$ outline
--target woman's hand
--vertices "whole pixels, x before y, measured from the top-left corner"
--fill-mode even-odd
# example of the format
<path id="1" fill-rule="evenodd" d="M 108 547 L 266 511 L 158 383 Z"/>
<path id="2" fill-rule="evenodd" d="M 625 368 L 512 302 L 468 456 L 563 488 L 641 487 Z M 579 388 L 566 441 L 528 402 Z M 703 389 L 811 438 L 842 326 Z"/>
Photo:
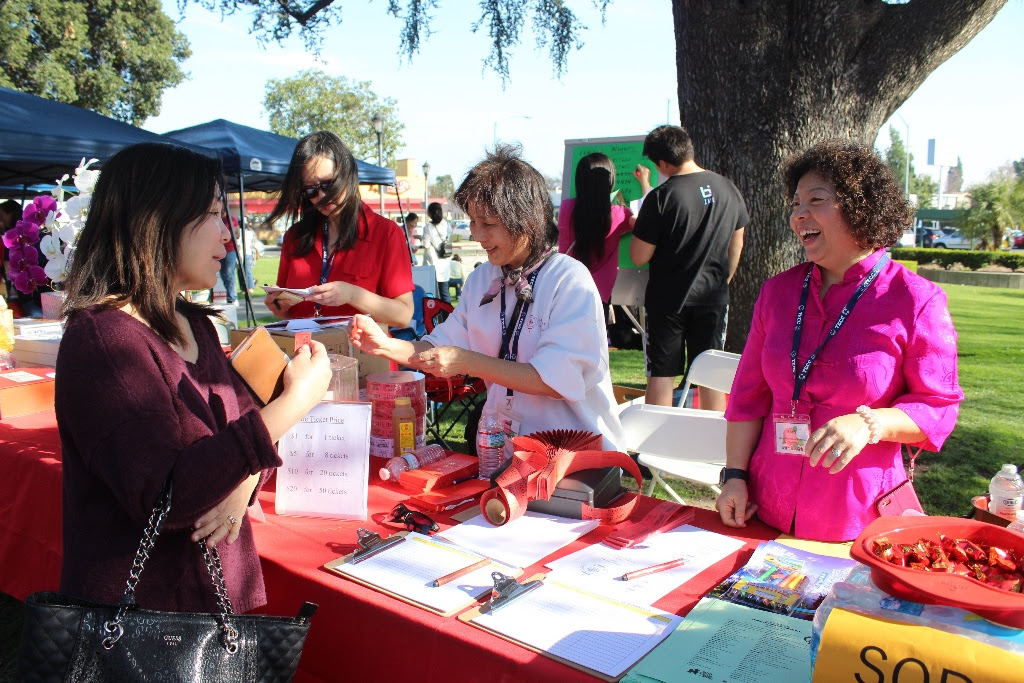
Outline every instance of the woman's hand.
<path id="1" fill-rule="evenodd" d="M 302 346 L 288 364 L 284 371 L 283 382 L 284 389 L 282 394 L 297 399 L 307 406 L 303 414 L 314 407 L 325 395 L 332 376 L 329 359 L 324 344 L 313 339 L 310 344 Z"/>
<path id="2" fill-rule="evenodd" d="M 418 353 L 409 359 L 409 365 L 435 376 L 445 378 L 470 373 L 469 365 L 474 352 L 453 346 L 438 346 Z"/>
<path id="3" fill-rule="evenodd" d="M 854 412 L 831 419 L 811 434 L 805 446 L 805 452 L 808 456 L 810 466 L 816 466 L 820 463 L 829 469 L 829 473 L 834 474 L 845 468 L 861 451 L 870 439 L 870 430 L 862 417 Z"/>
<path id="4" fill-rule="evenodd" d="M 359 288 L 349 283 L 338 281 L 333 281 L 310 287 L 310 295 L 304 297 L 304 301 L 308 301 L 323 306 L 330 306 L 337 307 L 352 304 L 358 293 Z"/>
<path id="5" fill-rule="evenodd" d="M 232 544 L 238 537 L 247 506 L 260 476 L 254 473 L 241 482 L 224 500 L 201 516 L 194 526 L 194 531 L 191 538 L 194 543 L 205 538 L 207 547 L 213 547 L 226 537 L 228 545 Z"/>
<path id="6" fill-rule="evenodd" d="M 290 309 L 297 301 L 291 297 L 283 296 L 284 292 L 274 292 L 265 297 L 264 302 L 268 309 L 275 315 L 279 317 L 287 317 Z"/>
<path id="7" fill-rule="evenodd" d="M 389 353 L 389 344 L 392 340 L 373 319 L 366 315 L 358 314 L 353 317 L 349 327 L 350 342 L 358 349 L 371 355 L 384 356 Z"/>
<path id="8" fill-rule="evenodd" d="M 716 508 L 720 514 L 723 524 L 730 527 L 745 527 L 747 521 L 751 518 L 758 508 L 757 504 L 749 502 L 747 482 L 738 478 L 734 478 L 727 481 L 722 488 L 722 492 L 716 501 Z"/>

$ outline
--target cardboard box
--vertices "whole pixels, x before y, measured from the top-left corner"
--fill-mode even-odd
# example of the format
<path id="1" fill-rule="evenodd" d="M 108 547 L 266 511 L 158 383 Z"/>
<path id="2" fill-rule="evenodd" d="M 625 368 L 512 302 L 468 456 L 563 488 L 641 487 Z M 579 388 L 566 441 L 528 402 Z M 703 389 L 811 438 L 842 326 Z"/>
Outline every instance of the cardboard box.
<path id="1" fill-rule="evenodd" d="M 54 408 L 54 378 L 46 376 L 54 374 L 50 367 L 27 367 L 0 372 L 0 420 Z"/>
<path id="2" fill-rule="evenodd" d="M 313 339 L 323 343 L 328 353 L 341 354 L 357 359 L 360 384 L 365 384 L 365 375 L 376 372 L 385 372 L 390 370 L 390 361 L 382 357 L 365 354 L 350 346 L 347 321 L 325 328 L 313 332 Z M 289 357 L 293 356 L 295 332 L 271 326 L 266 326 L 272 338 Z M 233 349 L 246 338 L 252 328 L 241 328 L 229 331 L 229 343 Z M 380 326 L 386 330 L 386 326 Z"/>
<path id="3" fill-rule="evenodd" d="M 17 336 L 14 340 L 13 357 L 19 366 L 40 366 L 55 367 L 58 352 L 61 338 L 57 336 L 35 338 L 22 336 Z"/>
<path id="4" fill-rule="evenodd" d="M 63 321 L 59 320 L 32 318 L 20 318 L 13 320 L 13 325 L 14 335 L 29 338 L 60 336 L 63 330 Z"/>

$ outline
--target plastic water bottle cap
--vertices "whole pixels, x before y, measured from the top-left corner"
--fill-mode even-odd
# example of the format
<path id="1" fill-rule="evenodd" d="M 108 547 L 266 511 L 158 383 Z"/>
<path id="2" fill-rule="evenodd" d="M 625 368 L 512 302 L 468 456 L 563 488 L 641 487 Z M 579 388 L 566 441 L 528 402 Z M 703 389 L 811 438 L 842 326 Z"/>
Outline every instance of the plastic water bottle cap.
<path id="1" fill-rule="evenodd" d="M 379 475 L 382 480 L 386 481 L 391 478 L 391 473 L 386 467 L 379 470 Z"/>

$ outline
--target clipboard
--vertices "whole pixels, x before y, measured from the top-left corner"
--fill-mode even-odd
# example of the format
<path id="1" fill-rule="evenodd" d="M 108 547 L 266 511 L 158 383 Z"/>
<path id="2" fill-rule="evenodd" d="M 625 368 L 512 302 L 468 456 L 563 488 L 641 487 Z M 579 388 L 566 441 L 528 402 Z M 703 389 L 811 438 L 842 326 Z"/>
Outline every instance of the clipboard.
<path id="1" fill-rule="evenodd" d="M 493 629 L 474 620 L 489 612 L 485 603 L 464 612 L 458 616 L 459 620 L 533 652 L 593 676 L 609 683 L 615 683 L 624 677 L 645 657 L 667 638 L 675 628 L 668 628 L 665 635 L 658 644 L 653 647 L 620 674 L 616 676 L 612 676 L 588 667 L 577 662 L 566 659 L 553 653 L 522 641 L 514 637 Z M 542 573 L 531 576 L 526 582 L 533 581 L 542 581 L 548 577 Z M 679 617 L 672 618 L 682 621 Z M 509 609 L 514 609 L 510 605 Z"/>
<path id="2" fill-rule="evenodd" d="M 367 577 L 354 575 L 345 569 L 353 570 L 355 551 L 323 565 L 325 569 L 344 578 L 394 598 L 444 617 L 454 616 L 489 595 L 491 590 L 490 581 L 478 591 L 468 592 L 455 582 L 439 588 L 423 588 L 428 591 L 445 591 L 445 595 L 451 597 L 452 607 L 445 609 L 424 602 L 385 585 L 386 581 L 378 583 Z M 404 543 L 420 543 L 419 557 L 424 557 L 431 547 L 444 546 L 450 547 L 451 551 L 467 557 L 455 563 L 449 571 L 453 571 L 461 566 L 471 564 L 473 558 L 482 558 L 480 554 L 444 540 L 401 531 L 389 537 L 389 540 L 398 537 L 408 539 Z M 513 576 L 519 576 L 523 573 L 522 569 L 509 567 L 493 560 L 492 564 L 478 571 L 488 574 L 496 569 Z M 395 545 L 358 564 L 361 571 L 372 570 L 374 557 L 386 559 L 389 552 L 399 546 Z M 455 600 L 459 596 L 451 595 L 453 591 L 464 592 L 464 600 Z M 431 572 L 429 581 L 447 572 Z"/>

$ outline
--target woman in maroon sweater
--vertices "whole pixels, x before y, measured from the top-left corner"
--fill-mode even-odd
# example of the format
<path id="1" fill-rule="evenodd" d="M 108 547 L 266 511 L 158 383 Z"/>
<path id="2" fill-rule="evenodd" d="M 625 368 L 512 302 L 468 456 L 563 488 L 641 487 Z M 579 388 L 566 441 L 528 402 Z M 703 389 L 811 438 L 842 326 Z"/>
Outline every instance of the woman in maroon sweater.
<path id="1" fill-rule="evenodd" d="M 323 344 L 302 349 L 285 370 L 284 393 L 261 410 L 229 367 L 208 316 L 217 311 L 185 301 L 180 292 L 213 288 L 229 236 L 219 217 L 220 163 L 178 146 L 146 143 L 125 148 L 104 164 L 77 247 L 67 286 L 67 323 L 57 362 L 56 412 L 63 450 L 63 558 L 61 591 L 100 602 L 116 603 L 121 597 L 145 523 L 169 477 L 173 483 L 172 509 L 147 563 L 135 595 L 141 608 L 177 611 L 216 611 L 215 595 L 196 541 L 203 539 L 220 551 L 229 596 L 239 613 L 266 604 L 265 589 L 246 509 L 268 472 L 282 463 L 273 444 L 322 398 L 331 374 Z"/>

